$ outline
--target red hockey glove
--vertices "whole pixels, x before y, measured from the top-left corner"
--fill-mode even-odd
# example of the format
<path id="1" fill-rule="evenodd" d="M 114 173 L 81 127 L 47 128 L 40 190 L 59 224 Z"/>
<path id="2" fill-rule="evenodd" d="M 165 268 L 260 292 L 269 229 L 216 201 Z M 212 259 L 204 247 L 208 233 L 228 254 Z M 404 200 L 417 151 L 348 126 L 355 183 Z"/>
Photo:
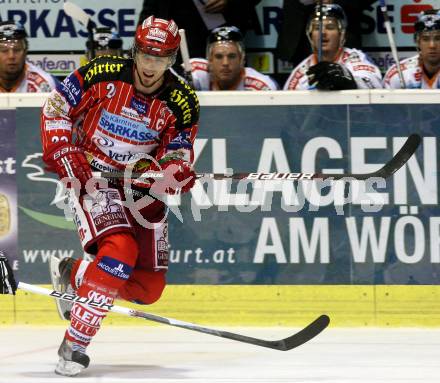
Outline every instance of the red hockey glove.
<path id="1" fill-rule="evenodd" d="M 58 175 L 60 179 L 66 178 L 73 179 L 78 179 L 82 188 L 84 188 L 88 180 L 92 178 L 92 175 L 89 163 L 87 161 L 83 150 L 69 143 L 64 143 L 57 146 L 48 153 L 43 156 L 43 159 L 51 171 L 55 171 Z"/>
<path id="2" fill-rule="evenodd" d="M 164 174 L 164 179 L 155 180 L 151 189 L 158 193 L 164 192 L 170 194 L 176 194 L 179 190 L 183 193 L 187 192 L 195 185 L 196 175 L 190 163 L 181 159 L 172 159 L 162 162 L 160 165 L 162 169 L 158 169 L 153 162 L 149 170 L 156 171 L 162 170 Z"/>

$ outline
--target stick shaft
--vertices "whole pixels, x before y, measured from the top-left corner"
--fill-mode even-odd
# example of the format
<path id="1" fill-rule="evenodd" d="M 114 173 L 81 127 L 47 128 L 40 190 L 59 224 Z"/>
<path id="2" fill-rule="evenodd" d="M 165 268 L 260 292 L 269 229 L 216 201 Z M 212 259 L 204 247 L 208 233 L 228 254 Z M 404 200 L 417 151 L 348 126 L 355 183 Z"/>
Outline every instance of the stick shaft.
<path id="1" fill-rule="evenodd" d="M 258 346 L 274 349 L 282 351 L 286 351 L 303 344 L 313 338 L 325 329 L 328 325 L 329 319 L 326 315 L 322 315 L 299 332 L 287 338 L 274 341 L 270 341 L 238 334 L 226 331 L 218 330 L 205 327 L 192 323 L 164 317 L 120 306 L 104 304 L 100 305 L 93 305 L 93 298 L 86 298 L 71 294 L 63 293 L 23 282 L 18 282 L 18 289 L 66 301 L 87 304 L 93 307 L 100 307 L 116 313 L 132 317 L 139 318 L 172 326 L 220 337 Z"/>
<path id="2" fill-rule="evenodd" d="M 296 182 L 301 181 L 320 180 L 331 179 L 336 180 L 347 179 L 366 180 L 373 177 L 382 178 L 388 178 L 404 165 L 414 153 L 420 144 L 421 140 L 420 136 L 416 134 L 411 134 L 399 151 L 382 168 L 375 172 L 363 174 L 345 173 L 338 174 L 312 173 L 303 173 L 299 172 L 291 173 L 264 173 L 260 172 L 254 173 L 235 173 L 231 174 L 213 173 L 200 173 L 195 176 L 198 178 L 207 178 L 217 180 L 231 179 L 235 180 L 266 181 L 272 180 Z M 164 179 L 164 173 L 152 171 L 144 173 L 128 173 L 127 175 L 133 178 L 140 179 Z M 93 174 L 97 177 L 113 179 L 125 179 L 125 172 L 96 172 Z"/>
<path id="3" fill-rule="evenodd" d="M 180 45 L 180 50 L 184 69 L 186 80 L 189 81 L 191 86 L 193 85 L 192 69 L 190 61 L 189 51 L 186 36 L 185 30 L 180 28 L 179 33 L 179 34 L 181 38 Z"/>
<path id="4" fill-rule="evenodd" d="M 396 63 L 396 66 L 398 73 L 402 89 L 406 89 L 406 86 L 402 71 L 401 69 L 400 62 L 398 55 L 397 48 L 394 37 L 391 24 L 388 13 L 387 6 L 384 0 L 380 0 L 380 6 L 384 19 L 384 23 L 386 30 L 391 50 L 393 58 Z"/>
<path id="5" fill-rule="evenodd" d="M 323 8 L 323 4 L 322 0 L 320 0 L 319 3 L 319 31 L 318 54 L 318 62 L 321 62 L 322 60 L 322 55 L 323 37 L 323 13 L 322 15 Z"/>

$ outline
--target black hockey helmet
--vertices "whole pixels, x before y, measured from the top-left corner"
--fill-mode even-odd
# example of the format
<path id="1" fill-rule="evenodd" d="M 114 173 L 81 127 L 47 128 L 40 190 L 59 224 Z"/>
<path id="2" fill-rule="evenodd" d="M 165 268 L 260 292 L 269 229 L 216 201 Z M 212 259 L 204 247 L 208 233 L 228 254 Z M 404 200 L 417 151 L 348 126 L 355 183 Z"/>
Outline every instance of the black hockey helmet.
<path id="1" fill-rule="evenodd" d="M 211 31 L 208 37 L 207 44 L 207 56 L 209 56 L 210 48 L 214 43 L 221 42 L 235 42 L 239 48 L 240 52 L 243 54 L 245 50 L 244 43 L 244 39 L 243 35 L 240 30 L 240 29 L 234 26 L 224 26 L 215 28 Z"/>
<path id="2" fill-rule="evenodd" d="M 118 32 L 114 28 L 104 27 L 93 28 L 93 42 L 87 40 L 86 45 L 87 49 L 91 49 L 93 43 L 93 49 L 97 50 L 110 49 L 121 49 L 123 42 Z"/>
<path id="3" fill-rule="evenodd" d="M 342 7 L 337 4 L 323 4 L 321 8 L 318 4 L 313 13 L 310 17 L 308 22 L 307 29 L 308 35 L 311 31 L 312 22 L 320 19 L 321 13 L 322 9 L 322 19 L 325 20 L 328 18 L 332 18 L 338 21 L 340 31 L 346 30 L 347 26 L 347 18 L 345 13 Z"/>
<path id="4" fill-rule="evenodd" d="M 23 26 L 23 25 L 17 22 L 11 21 L 2 21 L 4 22 L 0 22 L 0 41 L 26 39 L 27 35 L 26 31 Z"/>
<path id="5" fill-rule="evenodd" d="M 440 30 L 440 11 L 435 9 L 431 9 L 420 13 L 419 17 L 415 24 L 415 37 L 422 32 Z"/>
<path id="6" fill-rule="evenodd" d="M 233 41 L 243 43 L 243 36 L 241 32 L 238 27 L 232 26 L 224 26 L 213 29 L 208 37 L 208 44 L 221 41 Z"/>

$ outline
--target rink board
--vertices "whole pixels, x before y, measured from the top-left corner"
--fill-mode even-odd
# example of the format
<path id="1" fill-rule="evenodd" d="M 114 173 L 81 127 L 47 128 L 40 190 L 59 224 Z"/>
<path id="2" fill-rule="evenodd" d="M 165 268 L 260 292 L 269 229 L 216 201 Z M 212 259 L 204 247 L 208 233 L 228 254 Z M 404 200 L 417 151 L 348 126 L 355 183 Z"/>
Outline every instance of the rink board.
<path id="1" fill-rule="evenodd" d="M 314 286 L 172 286 L 167 287 L 160 301 L 151 306 L 130 305 L 126 302 L 117 302 L 117 304 L 132 307 L 163 316 L 208 325 L 237 326 L 302 326 L 324 313 L 330 316 L 332 326 L 338 327 L 357 326 L 400 327 L 438 327 L 440 322 L 440 286 Z M 51 325 L 64 323 L 58 318 L 53 299 L 19 291 L 17 296 L 0 296 L 0 325 L 8 324 Z M 106 321 L 107 325 L 148 325 L 152 323 L 144 320 L 122 316 L 117 314 L 110 314 Z"/>
<path id="2" fill-rule="evenodd" d="M 440 160 L 438 137 L 440 92 L 396 91 L 302 92 L 199 92 L 201 107 L 199 134 L 194 145 L 196 171 L 220 173 L 232 168 L 236 172 L 280 172 L 313 171 L 365 173 L 376 170 L 390 159 L 410 133 L 419 133 L 423 139 L 421 146 L 407 164 L 387 180 L 386 187 L 370 194 L 376 198 L 383 198 L 384 205 L 379 212 L 366 211 L 358 201 L 340 205 L 343 189 L 335 185 L 307 197 L 298 212 L 293 197 L 304 184 L 270 181 L 248 185 L 243 182 L 200 181 L 173 206 L 183 219 L 182 224 L 173 213 L 169 214 L 169 234 L 170 242 L 168 283 L 182 285 L 397 285 L 412 284 L 437 285 L 440 281 L 440 217 L 438 164 Z M 0 99 L 15 110 L 0 111 L 9 125 L 2 126 L 14 148 L 15 141 L 20 143 L 8 158 L 16 158 L 16 174 L 0 174 L 1 190 L 4 176 L 16 181 L 16 203 L 13 190 L 7 191 L 16 212 L 7 248 L 4 238 L 0 238 L 0 246 L 13 261 L 17 276 L 28 283 L 49 284 L 48 261 L 51 255 L 83 257 L 74 222 L 65 220 L 62 198 L 55 204 L 56 176 L 43 171 L 38 123 L 43 96 L 13 95 Z M 265 187 L 277 189 L 272 194 Z"/>
<path id="3" fill-rule="evenodd" d="M 182 257 L 171 265 L 168 286 L 161 300 L 145 310 L 162 315 L 203 324 L 269 326 L 301 326 L 323 313 L 330 315 L 333 326 L 440 326 L 439 279 L 440 272 L 438 231 L 440 216 L 438 204 L 431 203 L 438 195 L 438 182 L 416 191 L 414 179 L 406 169 L 408 181 L 399 176 L 395 178 L 407 193 L 405 202 L 394 203 L 399 194 L 395 190 L 389 191 L 391 203 L 385 207 L 384 217 L 366 217 L 381 222 L 390 222 L 401 230 L 390 230 L 386 262 L 376 262 L 379 257 L 369 248 L 365 262 L 354 261 L 358 254 L 350 253 L 348 243 L 338 230 L 325 244 L 331 251 L 330 262 L 320 253 L 312 262 L 302 259 L 295 264 L 293 257 L 294 236 L 290 236 L 296 216 L 279 210 L 274 213 L 257 212 L 254 216 L 220 211 L 206 222 L 172 226 L 171 235 L 181 236 L 172 240 L 173 248 L 192 249 L 201 246 L 210 255 L 236 246 L 236 263 L 185 263 Z M 240 121 L 242 111 L 253 111 L 256 120 L 265 107 L 289 108 L 280 121 L 270 114 L 260 121 L 260 137 L 264 126 L 272 126 L 267 140 L 288 139 L 286 151 L 292 169 L 298 168 L 298 149 L 318 138 L 330 139 L 335 145 L 328 148 L 341 148 L 342 156 L 329 163 L 318 154 L 316 166 L 344 168 L 349 172 L 357 162 L 350 159 L 364 131 L 374 145 L 363 168 L 387 161 L 402 139 L 410 133 L 419 131 L 424 137 L 423 148 L 411 166 L 415 173 L 419 165 L 425 178 L 438 157 L 438 105 L 440 92 L 395 91 L 347 91 L 332 93 L 312 94 L 308 92 L 269 92 L 250 95 L 245 92 L 199 94 L 202 106 L 204 126 L 212 133 L 200 132 L 200 142 L 208 143 L 199 161 L 201 170 L 223 172 L 223 163 L 214 152 L 224 147 L 229 156 L 227 164 L 243 171 L 254 171 L 259 158 L 250 156 L 261 151 L 261 142 L 255 140 L 240 151 L 235 149 L 244 137 L 240 133 L 226 137 L 223 130 L 232 129 L 227 119 Z M 11 236 L 0 243 L 9 255 L 16 253 L 17 276 L 25 282 L 43 284 L 49 283 L 47 263 L 49 253 L 56 250 L 61 254 L 81 256 L 75 231 L 57 225 L 65 224 L 64 218 L 55 221 L 56 208 L 48 205 L 53 196 L 47 193 L 43 179 L 30 181 L 30 174 L 38 163 L 32 157 L 24 168 L 25 156 L 39 150 L 37 116 L 43 101 L 42 95 L 0 95 L 0 109 L 27 108 L 19 113 L 17 136 L 22 139 L 28 136 L 16 153 L 7 154 L 7 158 L 17 156 L 18 172 L 7 176 L 18 179 L 19 192 L 9 191 L 11 197 L 18 194 L 18 201 L 11 200 L 19 214 L 12 225 L 20 240 L 14 243 Z M 0 324 L 63 324 L 57 317 L 53 302 L 45 297 L 33 296 L 19 292 L 17 297 L 0 297 Z M 267 250 L 260 260 L 255 253 L 258 231 L 264 221 L 270 232 L 263 247 Z M 333 208 L 325 208 L 311 216 L 327 223 L 330 229 L 339 228 Z M 387 116 L 387 105 L 395 105 L 417 104 L 392 125 L 393 115 Z M 144 321 L 110 315 L 108 323 L 142 325 Z M 232 218 L 231 223 L 241 223 L 240 229 L 233 239 L 227 230 L 228 224 L 224 217 Z M 350 207 L 348 220 L 353 218 L 361 221 L 365 214 L 357 207 Z M 285 128 L 293 121 L 297 123 L 304 137 L 300 139 Z M 303 222 L 309 239 L 314 228 L 307 219 Z M 355 120 L 346 104 L 359 105 Z M 237 107 L 233 116 L 224 114 L 221 108 Z M 54 220 L 51 227 L 44 227 L 49 213 Z M 280 236 L 279 247 L 275 249 L 273 242 L 277 232 Z M 372 114 L 368 104 L 380 105 L 374 109 L 382 114 Z M 406 236 L 407 243 L 402 244 L 395 233 Z M 294 108 L 302 105 L 306 107 L 298 113 Z M 9 168 L 3 164 L 3 177 Z M 309 104 L 317 108 L 308 113 Z M 426 241 L 416 241 L 426 234 Z M 45 195 L 44 204 L 37 199 Z M 323 130 L 320 124 L 325 122 L 327 129 Z M 431 176 L 437 180 L 438 171 Z M 329 129 L 329 121 L 335 129 Z M 421 259 L 415 263 L 415 255 Z"/>

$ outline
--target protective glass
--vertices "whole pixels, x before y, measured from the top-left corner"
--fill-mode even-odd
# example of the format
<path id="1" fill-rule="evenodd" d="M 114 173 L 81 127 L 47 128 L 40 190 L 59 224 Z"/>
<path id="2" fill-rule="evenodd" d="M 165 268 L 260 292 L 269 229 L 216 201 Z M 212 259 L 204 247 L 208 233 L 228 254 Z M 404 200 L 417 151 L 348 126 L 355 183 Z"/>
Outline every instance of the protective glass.
<path id="1" fill-rule="evenodd" d="M 151 55 L 141 52 L 137 52 L 136 56 L 137 64 L 143 68 L 147 70 L 158 71 L 164 71 L 168 69 L 173 65 L 175 56 L 168 56 L 164 57 Z"/>

